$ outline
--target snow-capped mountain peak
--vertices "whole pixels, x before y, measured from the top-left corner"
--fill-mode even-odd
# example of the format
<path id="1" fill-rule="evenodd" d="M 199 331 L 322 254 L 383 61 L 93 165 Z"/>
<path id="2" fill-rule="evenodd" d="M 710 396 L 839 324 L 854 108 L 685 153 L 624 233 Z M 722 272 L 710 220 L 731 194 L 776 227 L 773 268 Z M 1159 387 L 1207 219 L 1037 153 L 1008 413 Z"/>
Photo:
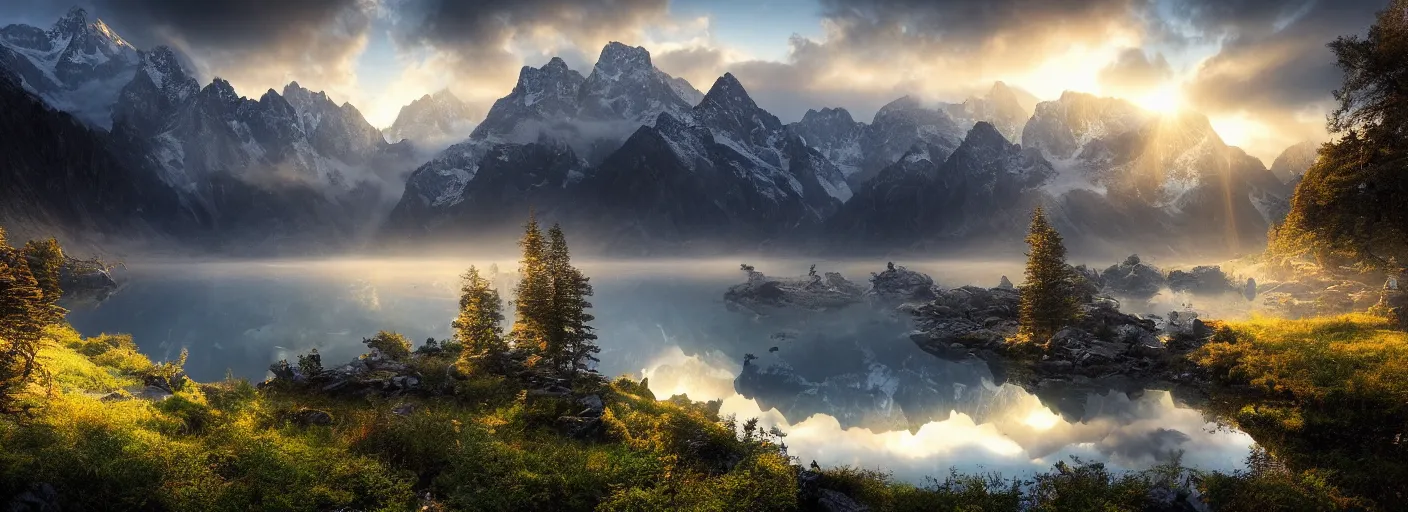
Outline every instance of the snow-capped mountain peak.
<path id="1" fill-rule="evenodd" d="M 648 50 L 642 47 L 632 47 L 619 42 L 611 42 L 603 48 L 592 72 L 580 87 L 578 117 L 585 120 L 600 121 L 624 121 L 634 124 L 652 124 L 663 111 L 679 117 L 685 115 L 693 104 L 693 88 L 681 79 L 674 78 L 654 67 Z"/>
<path id="2" fill-rule="evenodd" d="M 635 74 L 641 79 L 653 69 L 650 53 L 644 47 L 633 47 L 614 41 L 607 44 L 602 50 L 593 71 L 593 75 L 600 73 L 600 78 L 608 80 L 620 80 L 628 75 Z"/>
<path id="3" fill-rule="evenodd" d="M 0 62 L 10 68 L 26 89 L 39 96 L 52 107 L 72 113 L 90 125 L 106 129 L 111 125 L 113 106 L 121 90 L 135 75 L 143 60 L 139 52 L 100 20 L 89 21 L 88 13 L 83 8 L 73 8 L 47 31 L 28 25 L 9 25 L 0 30 Z"/>
<path id="4" fill-rule="evenodd" d="M 580 73 L 570 69 L 560 58 L 554 58 L 538 69 L 527 65 L 521 68 L 517 82 L 510 94 L 496 101 L 485 118 L 471 133 L 471 137 L 476 139 L 509 138 L 533 140 L 537 138 L 537 131 L 545 124 L 574 117 L 578 109 L 578 93 L 585 79 Z M 520 128 L 534 130 L 529 134 L 522 134 Z"/>

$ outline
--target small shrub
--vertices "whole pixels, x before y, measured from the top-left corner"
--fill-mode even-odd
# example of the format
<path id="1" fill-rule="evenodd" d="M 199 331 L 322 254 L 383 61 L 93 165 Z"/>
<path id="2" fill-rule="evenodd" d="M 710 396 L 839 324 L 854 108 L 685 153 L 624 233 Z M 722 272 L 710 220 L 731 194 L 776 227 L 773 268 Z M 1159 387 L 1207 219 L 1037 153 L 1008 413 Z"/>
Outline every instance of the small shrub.
<path id="1" fill-rule="evenodd" d="M 364 344 L 383 357 L 395 361 L 403 361 L 410 357 L 411 351 L 411 342 L 403 335 L 389 331 L 380 331 L 375 336 L 363 340 Z"/>
<path id="2" fill-rule="evenodd" d="M 321 357 L 316 348 L 312 348 L 308 354 L 298 356 L 298 368 L 301 373 L 307 377 L 311 377 L 319 375 L 323 373 L 324 369 L 321 362 Z"/>

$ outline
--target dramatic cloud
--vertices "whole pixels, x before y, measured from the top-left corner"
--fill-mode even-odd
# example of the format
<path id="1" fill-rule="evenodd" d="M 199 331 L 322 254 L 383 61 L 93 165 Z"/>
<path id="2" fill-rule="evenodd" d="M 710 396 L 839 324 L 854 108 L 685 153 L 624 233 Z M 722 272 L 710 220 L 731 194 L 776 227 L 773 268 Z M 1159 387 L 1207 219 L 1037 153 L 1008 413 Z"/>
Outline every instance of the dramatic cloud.
<path id="1" fill-rule="evenodd" d="M 1161 53 L 1155 54 L 1152 58 L 1139 48 L 1128 48 L 1122 52 L 1116 60 L 1100 71 L 1099 80 L 1103 90 L 1107 92 L 1121 91 L 1127 94 L 1135 94 L 1162 86 L 1174 77 L 1174 73 L 1168 61 Z"/>
<path id="2" fill-rule="evenodd" d="M 1211 115 L 1220 132 L 1242 131 L 1248 135 L 1232 141 L 1268 162 L 1281 150 L 1303 140 L 1324 138 L 1324 118 L 1332 100 L 1330 91 L 1339 85 L 1341 75 L 1326 44 L 1341 35 L 1363 34 L 1373 21 L 1375 12 L 1384 7 L 1384 2 L 1369 0 L 1329 0 L 1290 2 L 1271 1 L 1225 2 L 1213 0 L 1186 0 L 1181 12 L 1203 38 L 1222 40 L 1220 52 L 1204 61 L 1185 89 L 1192 107 Z"/>
<path id="3" fill-rule="evenodd" d="M 1325 44 L 1338 36 L 1365 32 L 1384 0 L 823 0 L 795 9 L 800 34 L 762 28 L 740 37 L 737 21 L 752 12 L 747 4 L 712 4 L 700 9 L 666 0 L 292 0 L 284 1 L 78 0 L 140 48 L 166 43 L 189 55 L 201 80 L 222 75 L 248 96 L 293 80 L 356 104 L 375 124 L 388 126 L 401 106 L 424 94 L 448 87 L 481 114 L 512 88 L 522 66 L 539 66 L 558 55 L 583 74 L 589 74 L 602 46 L 613 40 L 649 48 L 658 67 L 705 90 L 724 72 L 733 72 L 760 104 L 786 121 L 798 120 L 807 109 L 842 105 L 858 120 L 868 120 L 879 106 L 910 93 L 930 100 L 961 101 L 1001 80 L 1050 101 L 1067 89 L 1122 97 L 1148 107 L 1187 108 L 1207 113 L 1226 140 L 1267 161 L 1293 142 L 1324 137 L 1323 120 L 1340 75 Z M 64 2 L 10 0 L 0 20 L 46 26 L 69 8 Z M 761 40 L 787 41 L 786 57 L 760 60 L 749 50 Z"/>
<path id="4" fill-rule="evenodd" d="M 98 0 L 92 3 L 93 14 L 103 19 L 135 45 L 145 48 L 166 44 L 186 54 L 197 67 L 196 73 L 203 80 L 218 76 L 228 79 L 242 94 L 257 96 L 266 88 L 280 89 L 282 84 L 296 80 L 306 85 L 328 90 L 343 100 L 362 100 L 355 75 L 355 59 L 365 47 L 371 20 L 367 13 L 368 3 L 357 0 L 306 0 L 279 2 L 254 1 L 193 2 L 181 0 Z"/>

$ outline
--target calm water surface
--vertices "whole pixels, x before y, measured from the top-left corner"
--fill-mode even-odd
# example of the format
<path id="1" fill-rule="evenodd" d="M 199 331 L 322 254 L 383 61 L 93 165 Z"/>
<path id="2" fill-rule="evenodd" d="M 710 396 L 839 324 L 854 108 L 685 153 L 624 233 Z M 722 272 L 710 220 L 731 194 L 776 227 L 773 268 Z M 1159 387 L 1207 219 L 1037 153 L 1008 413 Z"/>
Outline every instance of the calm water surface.
<path id="1" fill-rule="evenodd" d="M 1164 390 L 1094 388 L 1031 393 L 1015 385 L 996 383 L 990 368 L 978 361 L 945 361 L 920 350 L 906 338 L 907 320 L 867 309 L 791 319 L 760 318 L 727 310 L 721 298 L 727 287 L 744 279 L 736 261 L 661 261 L 657 262 L 588 262 L 581 265 L 592 278 L 603 374 L 649 377 L 652 390 L 661 398 L 682 392 L 697 400 L 723 399 L 723 412 L 783 428 L 790 453 L 805 461 L 885 468 L 901 478 L 921 483 L 926 475 L 943 476 L 951 468 L 1020 474 L 1045 468 L 1072 455 L 1126 469 L 1143 469 L 1181 450 L 1184 464 L 1206 469 L 1239 469 L 1254 442 L 1246 434 L 1217 427 L 1196 409 Z M 100 306 L 73 310 L 69 319 L 82 333 L 131 332 L 142 350 L 155 359 L 174 358 L 183 347 L 191 352 L 186 369 L 196 380 L 219 380 L 228 374 L 258 380 L 266 378 L 269 363 L 317 348 L 326 364 L 340 364 L 365 351 L 361 340 L 381 329 L 399 331 L 417 342 L 448 337 L 457 302 L 458 276 L 469 264 L 505 270 L 491 277 L 507 299 L 513 283 L 513 262 L 434 260 L 413 261 L 333 260 L 135 264 L 122 272 L 123 288 Z M 936 262 L 910 266 L 934 276 L 944 286 L 995 285 L 1000 275 L 1020 275 L 1020 263 Z M 818 271 L 838 271 L 859 282 L 885 263 L 821 262 Z M 805 274 L 809 262 L 753 262 L 765 273 Z M 745 353 L 759 358 L 743 379 Z"/>

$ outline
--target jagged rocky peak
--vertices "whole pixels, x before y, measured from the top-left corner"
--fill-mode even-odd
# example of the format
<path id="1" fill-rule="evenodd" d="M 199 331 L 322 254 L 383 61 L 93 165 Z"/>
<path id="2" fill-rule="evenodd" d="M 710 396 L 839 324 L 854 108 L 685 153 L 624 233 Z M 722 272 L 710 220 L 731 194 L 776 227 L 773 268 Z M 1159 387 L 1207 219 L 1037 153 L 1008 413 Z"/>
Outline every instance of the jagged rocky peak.
<path id="1" fill-rule="evenodd" d="M 159 46 L 141 53 L 143 62 L 135 77 L 123 87 L 113 108 L 112 119 L 114 126 L 122 125 L 142 136 L 152 135 L 165 128 L 180 106 L 201 90 L 199 83 L 185 72 L 176 54 L 167 46 Z"/>
<path id="2" fill-rule="evenodd" d="M 650 54 L 645 48 L 629 46 L 619 42 L 611 42 L 604 47 L 592 72 L 581 86 L 578 117 L 589 120 L 620 121 L 642 124 L 652 123 L 662 111 L 678 116 L 685 116 L 692 104 L 686 97 L 692 97 L 692 87 L 653 67 Z"/>
<path id="3" fill-rule="evenodd" d="M 993 124 L 985 121 L 978 121 L 969 131 L 959 149 L 971 151 L 1005 150 L 1013 146 L 996 128 Z"/>
<path id="4" fill-rule="evenodd" d="M 594 69 L 594 73 L 602 73 L 602 77 L 614 80 L 619 79 L 626 73 L 647 73 L 653 69 L 651 58 L 649 51 L 642 47 L 633 47 L 614 41 L 607 44 L 602 50 Z"/>
<path id="5" fill-rule="evenodd" d="M 848 128 L 854 126 L 856 122 L 845 108 L 838 107 L 834 108 L 827 107 L 819 111 L 812 109 L 808 109 L 801 121 L 802 124 L 817 126 L 843 127 Z"/>
<path id="6" fill-rule="evenodd" d="M 201 89 L 198 95 L 204 102 L 216 103 L 224 105 L 237 104 L 241 98 L 236 92 L 231 84 L 227 81 L 219 77 L 214 77 L 209 85 Z"/>
<path id="7" fill-rule="evenodd" d="M 694 112 L 698 120 L 717 134 L 721 132 L 734 139 L 741 138 L 758 145 L 765 145 L 770 135 L 783 127 L 779 119 L 756 105 L 742 85 L 730 72 L 717 79 L 699 105 L 695 107 Z"/>
<path id="8" fill-rule="evenodd" d="M 510 94 L 496 101 L 482 122 L 472 132 L 471 137 L 478 139 L 500 138 L 512 136 L 523 125 L 570 119 L 575 116 L 578 109 L 578 94 L 585 79 L 580 73 L 570 69 L 562 59 L 555 57 L 539 68 L 528 66 L 521 68 L 517 82 Z M 536 139 L 537 132 L 519 138 Z"/>
<path id="9" fill-rule="evenodd" d="M 49 33 L 56 36 L 70 36 L 81 33 L 87 25 L 87 10 L 81 7 L 73 7 L 53 25 Z"/>

